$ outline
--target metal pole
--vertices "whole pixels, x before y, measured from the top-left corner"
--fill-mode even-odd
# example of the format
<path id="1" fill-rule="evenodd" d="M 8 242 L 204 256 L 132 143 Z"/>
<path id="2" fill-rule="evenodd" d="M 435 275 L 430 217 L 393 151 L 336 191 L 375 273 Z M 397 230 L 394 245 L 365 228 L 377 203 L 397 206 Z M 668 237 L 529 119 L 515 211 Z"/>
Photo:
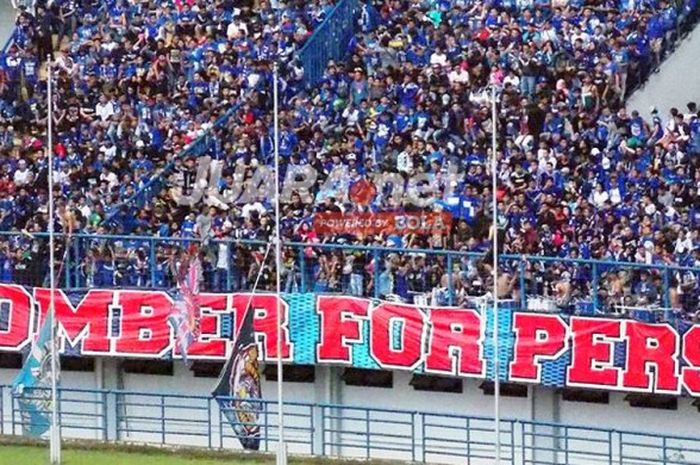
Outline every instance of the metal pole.
<path id="1" fill-rule="evenodd" d="M 498 232 L 497 209 L 497 118 L 496 91 L 496 85 L 492 81 L 492 155 L 491 160 L 492 182 L 492 210 L 493 232 L 492 236 L 493 260 L 493 305 L 492 309 L 493 321 L 494 373 L 494 404 L 495 438 L 495 465 L 500 465 L 501 446 L 500 433 L 500 381 L 499 377 L 500 371 L 499 342 L 498 294 Z"/>
<path id="2" fill-rule="evenodd" d="M 54 176 L 52 141 L 52 132 L 53 128 L 52 118 L 53 114 L 52 91 L 52 65 L 50 56 L 47 56 L 47 138 L 48 160 L 48 213 L 49 219 L 48 224 L 49 246 L 49 283 L 50 295 L 48 315 L 52 317 L 51 334 L 51 403 L 50 457 L 51 465 L 58 465 L 61 461 L 61 449 L 58 416 L 57 373 L 58 358 L 56 343 L 55 293 L 56 288 L 55 273 L 54 208 Z"/>
<path id="3" fill-rule="evenodd" d="M 276 465 L 287 465 L 287 454 L 284 436 L 283 393 L 282 335 L 281 275 L 282 262 L 281 258 L 280 213 L 280 195 L 279 140 L 278 99 L 278 65 L 275 61 L 273 68 L 273 117 L 275 181 L 275 246 L 277 309 L 277 340 L 276 344 L 277 354 L 277 384 L 278 406 L 278 449 L 276 455 Z"/>

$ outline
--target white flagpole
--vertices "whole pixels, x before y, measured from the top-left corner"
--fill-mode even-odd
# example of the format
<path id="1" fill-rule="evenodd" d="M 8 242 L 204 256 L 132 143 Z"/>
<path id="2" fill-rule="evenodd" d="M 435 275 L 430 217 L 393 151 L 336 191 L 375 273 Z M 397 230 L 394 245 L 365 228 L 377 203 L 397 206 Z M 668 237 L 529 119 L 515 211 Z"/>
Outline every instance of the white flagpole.
<path id="1" fill-rule="evenodd" d="M 274 151 L 275 219 L 275 248 L 276 278 L 277 310 L 277 341 L 276 345 L 277 355 L 277 385 L 278 407 L 278 449 L 276 455 L 276 465 L 287 465 L 287 454 L 284 433 L 283 390 L 282 338 L 282 324 L 281 285 L 281 274 L 282 261 L 281 257 L 280 214 L 280 190 L 279 185 L 280 181 L 279 154 L 279 132 L 278 109 L 278 85 L 279 75 L 277 61 L 273 66 L 273 113 Z"/>
<path id="2" fill-rule="evenodd" d="M 494 322 L 493 327 L 494 369 L 494 405 L 495 439 L 495 465 L 500 465 L 501 448 L 500 427 L 500 381 L 499 377 L 500 369 L 499 344 L 498 292 L 498 232 L 497 209 L 497 118 L 496 91 L 496 86 L 494 82 L 491 83 L 492 91 L 492 155 L 491 160 L 492 182 L 492 207 L 493 233 L 492 237 L 493 259 L 493 306 L 492 313 Z"/>
<path id="3" fill-rule="evenodd" d="M 55 293 L 56 288 L 55 277 L 55 272 L 54 203 L 54 175 L 52 140 L 52 133 L 53 127 L 52 118 L 53 114 L 52 69 L 51 57 L 47 56 L 47 141 L 48 163 L 48 213 L 49 219 L 48 224 L 49 246 L 49 270 L 50 306 L 48 314 L 52 316 L 51 335 L 51 397 L 52 401 L 50 439 L 50 461 L 52 465 L 58 465 L 61 461 L 61 443 L 59 427 L 58 414 L 57 377 L 58 356 L 56 342 Z"/>

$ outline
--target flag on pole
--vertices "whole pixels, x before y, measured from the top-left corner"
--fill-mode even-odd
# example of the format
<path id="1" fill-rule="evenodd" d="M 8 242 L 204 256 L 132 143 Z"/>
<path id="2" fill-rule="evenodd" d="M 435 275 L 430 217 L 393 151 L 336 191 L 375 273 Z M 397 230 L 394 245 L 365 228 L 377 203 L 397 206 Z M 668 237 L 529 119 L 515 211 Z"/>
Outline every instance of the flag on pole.
<path id="1" fill-rule="evenodd" d="M 18 400 L 22 421 L 23 433 L 37 437 L 48 431 L 51 425 L 52 399 L 52 375 L 58 380 L 59 372 L 52 373 L 51 340 L 52 327 L 54 323 L 53 312 L 49 312 L 38 335 L 32 343 L 31 350 L 20 372 L 14 380 L 12 386 L 13 396 Z M 54 364 L 58 370 L 59 364 Z"/>
<path id="2" fill-rule="evenodd" d="M 245 449 L 258 450 L 260 445 L 260 433 L 259 418 L 262 411 L 260 375 L 258 357 L 258 347 L 255 341 L 253 327 L 253 309 L 249 305 L 230 356 L 225 365 L 213 394 L 216 398 L 221 410 L 232 427 L 236 435 Z"/>
<path id="3" fill-rule="evenodd" d="M 200 333 L 200 310 L 196 299 L 199 292 L 199 283 L 202 271 L 202 266 L 197 253 L 193 247 L 185 257 L 176 271 L 177 291 L 169 317 L 176 334 L 176 343 L 184 362 L 188 363 L 187 359 L 189 348 L 198 338 Z"/>

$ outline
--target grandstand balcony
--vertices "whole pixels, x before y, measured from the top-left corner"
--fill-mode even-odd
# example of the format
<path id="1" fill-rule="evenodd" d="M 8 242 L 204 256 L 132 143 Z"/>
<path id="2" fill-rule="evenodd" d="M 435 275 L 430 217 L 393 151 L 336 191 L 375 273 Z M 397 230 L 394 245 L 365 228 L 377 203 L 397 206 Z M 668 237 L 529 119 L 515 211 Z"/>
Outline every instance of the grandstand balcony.
<path id="1" fill-rule="evenodd" d="M 515 300 L 521 310 L 558 313 L 569 315 L 628 317 L 648 322 L 669 322 L 682 330 L 697 320 L 700 291 L 700 268 L 672 265 L 660 265 L 602 260 L 499 254 L 499 299 Z M 481 253 L 459 251 L 319 243 L 285 242 L 283 246 L 282 292 L 333 294 L 373 298 L 426 306 L 475 307 L 477 302 L 492 299 L 492 272 Z M 94 288 L 174 289 L 176 285 L 172 273 L 173 260 L 191 244 L 197 244 L 203 267 L 201 290 L 207 292 L 250 292 L 264 254 L 266 242 L 249 240 L 201 240 L 194 238 L 168 238 L 147 236 L 92 235 L 77 234 L 65 242 L 60 234 L 57 240 L 59 247 L 59 287 L 68 290 L 83 290 Z M 0 282 L 39 286 L 47 282 L 48 234 L 0 233 L 5 252 L 0 257 L 3 271 Z M 267 259 L 258 290 L 266 292 L 274 291 L 274 260 Z M 22 252 L 30 250 L 36 253 L 22 256 Z"/>

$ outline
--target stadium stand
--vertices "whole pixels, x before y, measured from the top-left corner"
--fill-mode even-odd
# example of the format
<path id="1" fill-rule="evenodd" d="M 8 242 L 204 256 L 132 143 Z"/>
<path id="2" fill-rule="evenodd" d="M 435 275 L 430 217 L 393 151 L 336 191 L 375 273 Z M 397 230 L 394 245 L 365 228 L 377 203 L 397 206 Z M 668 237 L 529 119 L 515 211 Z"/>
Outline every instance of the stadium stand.
<path id="1" fill-rule="evenodd" d="M 168 265 L 180 245 L 202 240 L 207 289 L 244 290 L 260 265 L 260 242 L 269 240 L 275 221 L 269 197 L 225 204 L 205 198 L 201 205 L 183 205 L 176 200 L 193 193 L 200 155 L 224 162 L 218 190 L 224 195 L 251 181 L 256 167 L 272 164 L 271 62 L 278 60 L 281 71 L 280 151 L 284 174 L 294 166 L 309 165 L 319 174 L 308 205 L 296 194 L 282 208 L 282 235 L 291 242 L 286 251 L 285 288 L 411 299 L 431 293 L 434 303 L 460 303 L 490 288 L 489 268 L 480 258 L 489 247 L 490 149 L 490 84 L 499 89 L 499 216 L 502 220 L 503 270 L 513 277 L 504 292 L 546 297 L 559 308 L 592 303 L 598 308 L 656 306 L 666 309 L 696 309 L 700 290 L 700 156 L 700 121 L 695 103 L 664 116 L 652 109 L 649 116 L 624 111 L 624 98 L 654 70 L 696 20 L 696 1 L 504 1 L 492 3 L 460 0 L 367 2 L 356 3 L 356 33 L 347 44 L 347 59 L 332 60 L 319 72 L 308 73 L 298 52 L 337 5 L 325 0 L 279 2 L 193 1 L 88 1 L 64 0 L 20 10 L 13 39 L 3 54 L 0 119 L 0 230 L 8 232 L 2 246 L 2 280 L 41 284 L 46 266 L 46 149 L 45 56 L 55 56 L 57 181 L 60 185 L 57 225 L 66 238 L 62 243 L 67 286 L 171 286 Z M 319 236 L 311 227 L 314 213 L 370 211 L 450 211 L 455 221 L 447 236 Z M 379 192 L 367 208 L 352 201 L 327 179 L 339 166 L 348 171 L 349 185 L 372 180 L 377 173 L 426 174 L 438 191 L 426 207 Z M 458 182 L 446 175 L 450 169 L 463 175 Z M 447 297 L 433 294 L 435 289 L 449 289 Z M 272 285 L 271 272 L 262 287 Z"/>

